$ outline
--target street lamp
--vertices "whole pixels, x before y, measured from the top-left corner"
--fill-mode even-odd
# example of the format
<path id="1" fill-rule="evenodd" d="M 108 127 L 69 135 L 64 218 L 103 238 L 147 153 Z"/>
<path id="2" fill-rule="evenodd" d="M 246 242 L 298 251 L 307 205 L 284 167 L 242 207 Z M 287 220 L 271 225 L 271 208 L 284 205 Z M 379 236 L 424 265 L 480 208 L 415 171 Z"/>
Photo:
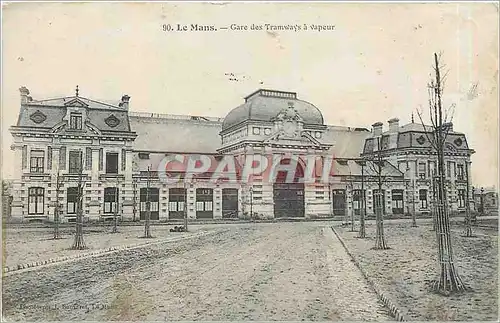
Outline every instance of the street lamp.
<path id="1" fill-rule="evenodd" d="M 481 187 L 480 192 L 481 192 L 480 197 L 480 204 L 481 208 L 480 212 L 484 217 L 484 187 Z"/>

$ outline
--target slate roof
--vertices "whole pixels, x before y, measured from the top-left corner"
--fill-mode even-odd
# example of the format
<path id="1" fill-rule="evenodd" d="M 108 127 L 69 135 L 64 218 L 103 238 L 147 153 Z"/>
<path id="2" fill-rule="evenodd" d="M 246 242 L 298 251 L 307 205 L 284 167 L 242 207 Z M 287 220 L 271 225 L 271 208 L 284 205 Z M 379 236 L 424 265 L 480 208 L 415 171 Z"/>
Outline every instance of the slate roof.
<path id="1" fill-rule="evenodd" d="M 128 116 L 128 111 L 121 107 L 81 97 L 73 97 L 67 97 L 43 100 L 34 100 L 22 105 L 18 118 L 17 127 L 26 127 L 43 129 L 47 130 L 62 122 L 67 113 L 67 107 L 70 106 L 80 105 L 85 107 L 87 112 L 87 121 L 104 133 L 131 132 Z M 105 120 L 110 116 L 114 116 L 119 121 L 117 125 L 113 127 L 107 124 Z M 41 116 L 38 120 L 43 120 L 37 123 L 37 118 L 32 117 L 35 115 Z M 71 104 L 72 101 L 76 104 Z"/>
<path id="2" fill-rule="evenodd" d="M 340 127 L 332 126 L 327 126 L 327 130 L 325 131 L 321 141 L 325 143 L 333 143 L 333 147 L 331 147 L 329 151 L 334 157 L 351 158 L 359 157 L 363 150 L 365 140 L 371 136 L 371 131 L 354 130 L 355 128 Z"/>
<path id="3" fill-rule="evenodd" d="M 222 130 L 228 129 L 233 126 L 245 121 L 249 120 L 266 121 L 270 121 L 278 115 L 282 111 L 288 108 L 289 102 L 293 102 L 293 106 L 306 124 L 314 124 L 323 125 L 324 120 L 321 111 L 311 103 L 297 99 L 295 93 L 289 92 L 284 92 L 268 90 L 259 90 L 247 97 L 245 103 L 230 111 L 224 119 L 222 126 Z M 279 97 L 266 95 L 265 93 L 275 93 L 279 94 L 280 93 L 289 94 L 291 97 Z"/>
<path id="4" fill-rule="evenodd" d="M 135 151 L 167 152 L 204 153 L 215 153 L 217 149 L 221 147 L 221 140 L 219 134 L 223 123 L 216 121 L 206 121 L 184 120 L 165 118 L 140 117 L 132 115 L 129 118 L 132 131 L 135 131 L 138 135 L 134 143 L 134 147 Z"/>

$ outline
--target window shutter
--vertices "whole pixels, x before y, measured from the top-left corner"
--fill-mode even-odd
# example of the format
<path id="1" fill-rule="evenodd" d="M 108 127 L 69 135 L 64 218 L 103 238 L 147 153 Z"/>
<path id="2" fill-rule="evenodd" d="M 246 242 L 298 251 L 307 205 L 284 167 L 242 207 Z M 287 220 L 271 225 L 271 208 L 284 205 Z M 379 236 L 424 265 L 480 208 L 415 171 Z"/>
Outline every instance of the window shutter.
<path id="1" fill-rule="evenodd" d="M 88 147 L 86 149 L 86 170 L 92 170 L 92 149 Z"/>
<path id="2" fill-rule="evenodd" d="M 60 148 L 59 162 L 59 166 L 60 170 L 65 170 L 66 168 L 66 146 L 65 148 L 64 146 Z"/>

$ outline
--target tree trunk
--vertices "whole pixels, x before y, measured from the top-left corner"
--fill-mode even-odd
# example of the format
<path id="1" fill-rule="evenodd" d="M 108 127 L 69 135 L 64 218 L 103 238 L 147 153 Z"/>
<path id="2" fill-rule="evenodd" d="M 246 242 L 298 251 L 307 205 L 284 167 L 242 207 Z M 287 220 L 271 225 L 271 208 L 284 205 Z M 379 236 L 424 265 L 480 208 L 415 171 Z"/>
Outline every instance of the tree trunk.
<path id="1" fill-rule="evenodd" d="M 364 179 L 364 162 L 363 160 L 361 167 L 361 195 L 360 216 L 360 225 L 358 238 L 364 238 L 366 237 L 365 222 L 365 200 Z"/>
<path id="2" fill-rule="evenodd" d="M 76 228 L 75 237 L 74 242 L 72 248 L 74 250 L 82 250 L 86 248 L 83 236 L 83 184 L 82 180 L 83 176 L 83 156 L 81 152 L 80 153 L 79 176 L 78 184 L 77 207 Z"/>
<path id="3" fill-rule="evenodd" d="M 466 207 L 465 225 L 465 229 L 464 236 L 467 237 L 473 237 L 473 235 L 471 223 L 471 219 L 470 200 L 470 188 L 469 177 L 468 162 L 466 162 L 465 165 L 466 186 L 466 201 L 465 199 Z"/>
<path id="4" fill-rule="evenodd" d="M 54 224 L 53 239 L 57 240 L 61 238 L 60 233 L 59 226 L 60 228 L 60 213 L 59 196 L 59 192 L 61 184 L 60 182 L 59 169 L 56 178 L 56 202 L 54 212 Z"/>
<path id="5" fill-rule="evenodd" d="M 434 54 L 435 61 L 436 83 L 434 89 L 434 94 L 436 99 L 438 118 L 436 118 L 435 137 L 436 147 L 438 159 L 438 167 L 437 198 L 436 230 L 438 249 L 438 258 L 440 266 L 439 276 L 436 280 L 433 285 L 435 291 L 444 295 L 448 295 L 453 292 L 460 292 L 466 289 L 454 266 L 452 246 L 450 232 L 449 215 L 447 205 L 445 182 L 444 161 L 444 149 L 445 135 L 443 127 L 443 115 L 441 97 L 442 91 L 441 87 L 442 83 L 441 79 L 437 54 Z"/>
<path id="6" fill-rule="evenodd" d="M 415 202 L 415 179 L 413 179 L 412 182 L 412 227 L 417 227 L 416 217 Z"/>
<path id="7" fill-rule="evenodd" d="M 376 210 L 376 234 L 375 245 L 374 249 L 390 249 L 386 244 L 384 235 L 383 222 L 383 210 L 384 208 L 382 196 L 383 196 L 382 185 L 382 161 L 380 151 L 380 138 L 377 138 L 378 144 L 378 158 L 377 162 L 378 166 L 378 173 L 377 171 L 378 179 L 378 191 L 376 199 L 377 199 L 378 203 Z"/>
<path id="8" fill-rule="evenodd" d="M 150 213 L 151 215 L 150 208 L 150 168 L 148 165 L 147 183 L 146 202 L 146 212 L 145 225 L 144 234 L 143 238 L 152 238 L 151 234 L 150 225 Z"/>

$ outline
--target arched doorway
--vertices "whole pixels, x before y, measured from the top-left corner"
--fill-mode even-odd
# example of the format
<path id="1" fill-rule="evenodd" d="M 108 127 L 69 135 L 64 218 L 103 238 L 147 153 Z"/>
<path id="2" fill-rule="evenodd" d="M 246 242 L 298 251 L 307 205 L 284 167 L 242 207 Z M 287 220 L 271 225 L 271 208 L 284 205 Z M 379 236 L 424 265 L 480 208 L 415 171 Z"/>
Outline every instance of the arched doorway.
<path id="1" fill-rule="evenodd" d="M 274 198 L 274 218 L 287 217 L 304 217 L 305 213 L 304 206 L 304 183 L 298 183 L 304 176 L 304 172 L 300 163 L 297 163 L 294 179 L 292 183 L 286 183 L 287 172 L 283 171 L 279 171 L 277 175 L 276 180 L 273 186 Z M 285 165 L 290 165 L 290 159 L 283 159 L 280 164 Z"/>

